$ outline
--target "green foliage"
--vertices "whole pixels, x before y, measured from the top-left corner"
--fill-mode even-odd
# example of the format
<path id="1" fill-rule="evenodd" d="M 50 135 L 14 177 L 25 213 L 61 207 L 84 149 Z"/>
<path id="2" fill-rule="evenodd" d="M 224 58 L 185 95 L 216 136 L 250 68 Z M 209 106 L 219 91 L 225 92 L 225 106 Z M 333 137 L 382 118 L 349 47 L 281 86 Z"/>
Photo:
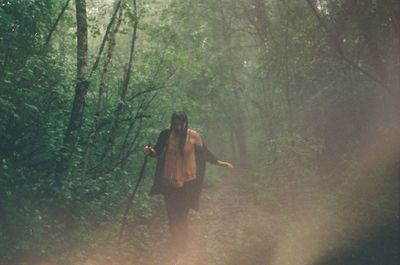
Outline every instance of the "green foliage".
<path id="1" fill-rule="evenodd" d="M 354 151 L 370 133 L 387 128 L 398 93 L 398 78 L 399 66 L 396 60 L 398 37 L 395 24 L 396 14 L 391 1 L 317 1 L 323 24 L 315 17 L 306 1 L 204 1 L 184 0 L 140 2 L 136 11 L 130 0 L 124 4 L 120 25 L 114 39 L 110 36 L 103 52 L 98 69 L 91 77 L 82 124 L 75 150 L 64 151 L 63 146 L 76 86 L 76 25 L 73 3 L 58 24 L 48 47 L 42 46 L 65 1 L 14 0 L 0 2 L 0 234 L 0 263 L 19 257 L 38 253 L 71 263 L 81 252 L 73 246 L 96 242 L 96 231 L 111 223 L 108 233 L 116 232 L 127 197 L 135 182 L 143 159 L 141 147 L 149 142 L 155 143 L 160 130 L 168 127 L 171 110 L 182 109 L 188 112 L 191 126 L 202 134 L 208 146 L 223 160 L 233 161 L 238 171 L 244 173 L 242 187 L 254 193 L 256 202 L 266 205 L 287 194 L 298 194 L 322 183 L 347 192 L 362 186 L 363 172 L 344 170 L 354 165 L 352 158 Z M 160 200 L 147 196 L 155 163 L 150 163 L 145 184 L 139 193 L 129 217 L 130 236 L 145 249 L 151 245 L 146 224 L 159 219 L 163 212 Z M 88 5 L 90 63 L 94 62 L 113 9 L 112 4 L 92 0 Z M 133 68 L 128 88 L 123 87 L 135 20 L 139 23 L 135 47 Z M 71 154 L 71 161 L 67 176 L 58 185 L 54 168 Z M 366 189 L 381 182 L 375 177 L 385 175 L 389 165 L 378 171 L 370 172 Z M 211 171 L 205 185 L 221 186 L 225 177 Z M 388 204 L 387 197 L 381 196 L 376 205 Z"/>

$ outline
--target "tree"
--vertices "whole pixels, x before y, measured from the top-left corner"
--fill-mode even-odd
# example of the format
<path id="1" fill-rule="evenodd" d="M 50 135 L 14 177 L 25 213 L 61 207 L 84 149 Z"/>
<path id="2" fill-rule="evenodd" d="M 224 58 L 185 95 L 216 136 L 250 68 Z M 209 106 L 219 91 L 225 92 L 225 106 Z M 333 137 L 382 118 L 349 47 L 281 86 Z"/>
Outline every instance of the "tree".
<path id="1" fill-rule="evenodd" d="M 62 157 L 56 167 L 57 185 L 59 188 L 62 180 L 68 177 L 70 169 L 70 162 L 76 146 L 79 132 L 81 128 L 82 124 L 85 106 L 85 101 L 90 82 L 88 79 L 88 32 L 86 8 L 86 0 L 76 0 L 77 41 L 77 68 L 75 94 L 68 125 L 63 142 Z"/>

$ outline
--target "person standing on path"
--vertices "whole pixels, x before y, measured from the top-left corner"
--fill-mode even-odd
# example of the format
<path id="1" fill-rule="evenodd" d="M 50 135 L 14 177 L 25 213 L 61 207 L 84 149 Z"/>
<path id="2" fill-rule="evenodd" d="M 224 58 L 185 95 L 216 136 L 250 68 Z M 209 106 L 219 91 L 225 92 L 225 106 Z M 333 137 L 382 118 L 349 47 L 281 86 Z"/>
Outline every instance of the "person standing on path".
<path id="1" fill-rule="evenodd" d="M 169 228 L 171 236 L 170 245 L 170 255 L 174 259 L 185 252 L 188 234 L 188 214 L 190 209 L 199 210 L 199 200 L 205 173 L 205 168 L 206 162 L 223 167 L 230 168 L 234 168 L 231 163 L 219 160 L 208 150 L 202 138 L 195 130 L 188 128 L 188 118 L 185 112 L 181 111 L 175 111 L 172 115 L 171 120 L 170 129 L 162 130 L 154 147 L 148 146 L 144 146 L 144 154 L 158 158 L 156 168 L 154 181 L 150 195 L 163 194 L 168 217 Z"/>

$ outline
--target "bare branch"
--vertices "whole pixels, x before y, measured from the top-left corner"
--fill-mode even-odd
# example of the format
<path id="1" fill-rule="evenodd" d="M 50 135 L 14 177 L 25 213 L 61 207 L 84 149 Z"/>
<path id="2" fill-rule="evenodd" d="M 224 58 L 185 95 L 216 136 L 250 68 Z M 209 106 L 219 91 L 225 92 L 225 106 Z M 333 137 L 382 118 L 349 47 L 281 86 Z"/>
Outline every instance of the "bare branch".
<path id="1" fill-rule="evenodd" d="M 44 46 L 43 46 L 44 48 L 47 47 L 51 39 L 52 35 L 57 27 L 59 22 L 67 9 L 69 4 L 70 0 L 67 0 L 62 9 L 60 13 L 55 22 L 50 30 L 50 31 L 46 39 Z"/>
<path id="2" fill-rule="evenodd" d="M 112 27 L 117 16 L 117 14 L 121 6 L 123 0 L 119 0 L 109 23 L 107 27 L 106 31 L 99 49 L 98 56 L 97 54 L 96 60 L 93 66 L 89 75 L 89 79 L 96 70 L 99 64 L 101 56 L 105 46 L 105 44 L 107 40 Z"/>
<path id="3" fill-rule="evenodd" d="M 359 71 L 372 80 L 381 85 L 386 86 L 382 80 L 381 80 L 370 73 L 366 70 L 361 67 L 356 63 L 345 55 L 343 50 L 339 42 L 336 37 L 330 30 L 315 7 L 311 1 L 312 0 L 305 0 L 312 10 L 317 19 L 322 27 L 325 31 L 333 43 L 340 57 L 347 63 L 351 66 Z"/>

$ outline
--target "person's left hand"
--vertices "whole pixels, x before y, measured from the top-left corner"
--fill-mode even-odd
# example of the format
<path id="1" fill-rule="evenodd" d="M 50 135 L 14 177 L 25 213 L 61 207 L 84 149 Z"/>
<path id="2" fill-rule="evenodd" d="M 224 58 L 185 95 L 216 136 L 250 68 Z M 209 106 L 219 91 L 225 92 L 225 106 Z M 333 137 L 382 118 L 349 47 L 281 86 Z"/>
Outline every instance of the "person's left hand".
<path id="1" fill-rule="evenodd" d="M 231 164 L 231 163 L 223 161 L 218 161 L 218 165 L 222 167 L 228 168 L 232 168 L 231 169 L 235 167 Z"/>

